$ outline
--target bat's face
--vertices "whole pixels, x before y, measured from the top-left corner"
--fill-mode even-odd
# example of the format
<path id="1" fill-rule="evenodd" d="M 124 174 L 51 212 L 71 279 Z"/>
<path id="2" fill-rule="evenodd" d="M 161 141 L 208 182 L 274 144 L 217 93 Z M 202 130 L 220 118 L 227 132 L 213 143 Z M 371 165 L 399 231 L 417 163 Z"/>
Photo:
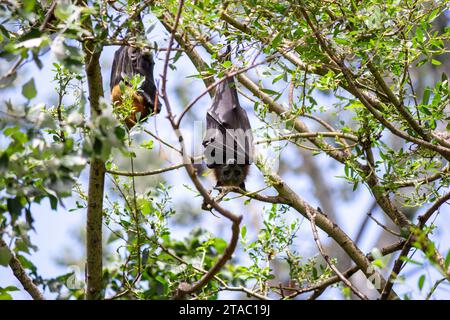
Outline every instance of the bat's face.
<path id="1" fill-rule="evenodd" d="M 217 180 L 217 186 L 236 186 L 245 189 L 245 180 L 249 169 L 249 165 L 235 164 L 229 164 L 225 165 L 218 165 L 214 168 L 214 172 Z"/>

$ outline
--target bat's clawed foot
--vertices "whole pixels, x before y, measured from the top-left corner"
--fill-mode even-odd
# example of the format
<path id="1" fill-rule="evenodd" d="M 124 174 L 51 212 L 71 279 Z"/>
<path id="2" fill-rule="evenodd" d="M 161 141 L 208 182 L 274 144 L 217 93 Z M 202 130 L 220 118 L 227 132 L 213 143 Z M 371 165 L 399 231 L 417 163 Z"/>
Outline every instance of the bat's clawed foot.
<path id="1" fill-rule="evenodd" d="M 204 200 L 202 204 L 201 209 L 207 211 L 212 211 L 212 206 L 209 204 Z"/>
<path id="2" fill-rule="evenodd" d="M 233 190 L 237 187 L 229 186 L 216 185 L 213 189 L 219 191 L 218 197 L 216 198 L 221 197 L 221 199 L 226 195 L 231 192 L 233 192 Z"/>
<path id="3" fill-rule="evenodd" d="M 214 202 L 219 203 L 220 203 L 227 194 L 237 187 L 224 186 L 220 186 L 216 185 L 214 188 L 214 190 L 218 190 L 219 192 L 219 194 L 215 197 L 213 199 Z M 201 208 L 206 211 L 212 211 L 212 206 L 204 201 L 203 202 Z M 210 190 L 209 193 L 210 195 L 212 192 L 212 190 Z"/>
<path id="4" fill-rule="evenodd" d="M 211 212 L 212 215 L 219 218 L 216 214 L 215 215 L 212 209 L 214 208 L 210 205 L 212 204 L 209 204 L 204 200 L 201 207 L 202 209 L 203 210 Z M 219 202 L 215 200 L 217 199 L 215 199 L 213 200 L 216 202 Z"/>
<path id="5" fill-rule="evenodd" d="M 205 201 L 205 199 L 204 199 L 201 207 L 202 209 L 203 210 L 208 211 L 212 211 L 212 206 Z M 212 192 L 212 191 L 210 189 L 209 194 L 210 196 Z"/>
<path id="6" fill-rule="evenodd" d="M 225 193 L 226 194 L 231 193 L 229 192 L 242 193 L 246 193 L 247 191 L 244 183 L 242 183 L 238 186 L 226 186 L 216 185 L 214 188 L 214 189 L 219 191 L 219 194 Z"/>

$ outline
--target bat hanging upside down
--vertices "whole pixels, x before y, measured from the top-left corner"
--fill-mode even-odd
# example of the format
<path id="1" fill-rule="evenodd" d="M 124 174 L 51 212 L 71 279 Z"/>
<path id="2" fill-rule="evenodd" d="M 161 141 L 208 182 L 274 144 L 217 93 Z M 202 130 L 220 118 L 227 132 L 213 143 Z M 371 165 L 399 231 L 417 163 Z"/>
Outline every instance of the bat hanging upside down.
<path id="1" fill-rule="evenodd" d="M 216 92 L 212 104 L 207 113 L 206 121 L 207 131 L 203 142 L 207 166 L 213 169 L 217 182 L 216 187 L 225 186 L 236 186 L 245 190 L 245 182 L 253 156 L 253 137 L 249 120 L 246 111 L 240 106 L 234 80 L 231 76 L 216 86 Z"/>
<path id="2" fill-rule="evenodd" d="M 135 75 L 139 75 L 145 78 L 141 85 L 133 96 L 133 104 L 131 112 L 127 114 L 124 121 L 129 130 L 139 121 L 146 119 L 148 116 L 159 113 L 161 109 L 161 104 L 158 99 L 158 95 L 153 76 L 154 62 L 153 58 L 150 52 L 145 52 L 141 49 L 128 46 L 121 46 L 115 53 L 111 73 L 110 85 L 112 102 L 117 108 L 123 104 L 124 88 L 132 86 L 129 82 Z"/>

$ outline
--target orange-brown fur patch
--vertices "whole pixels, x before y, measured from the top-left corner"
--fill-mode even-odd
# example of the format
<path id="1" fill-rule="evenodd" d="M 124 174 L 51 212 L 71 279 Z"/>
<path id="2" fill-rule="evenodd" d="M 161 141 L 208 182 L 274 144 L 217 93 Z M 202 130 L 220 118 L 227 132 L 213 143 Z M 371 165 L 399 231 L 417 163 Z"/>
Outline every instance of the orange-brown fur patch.
<path id="1" fill-rule="evenodd" d="M 130 129 L 137 123 L 136 114 L 140 111 L 140 119 L 143 119 L 149 115 L 149 109 L 145 106 L 145 102 L 143 97 L 136 92 L 133 97 L 133 111 L 130 116 L 125 119 L 126 126 Z M 119 85 L 115 85 L 111 93 L 111 98 L 114 105 L 120 106 L 122 102 L 122 93 Z"/>

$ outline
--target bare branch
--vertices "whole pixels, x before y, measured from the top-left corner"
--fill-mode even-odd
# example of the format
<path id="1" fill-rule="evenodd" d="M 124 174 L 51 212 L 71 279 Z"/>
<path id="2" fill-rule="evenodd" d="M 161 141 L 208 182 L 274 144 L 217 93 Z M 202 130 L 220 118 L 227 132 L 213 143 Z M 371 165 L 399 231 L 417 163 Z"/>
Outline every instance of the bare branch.
<path id="1" fill-rule="evenodd" d="M 183 163 L 163 168 L 150 171 L 136 172 L 120 171 L 110 170 L 106 170 L 107 173 L 115 175 L 132 177 L 131 176 L 137 177 L 135 176 L 148 176 L 155 175 L 174 170 L 178 169 L 184 166 L 184 164 Z"/>
<path id="2" fill-rule="evenodd" d="M 9 263 L 9 265 L 14 275 L 34 300 L 45 300 L 43 295 L 37 286 L 33 283 L 32 279 L 28 276 L 25 270 L 20 262 L 14 254 L 8 247 L 7 243 L 0 237 L 0 248 L 6 248 L 9 252 L 11 256 Z"/>

